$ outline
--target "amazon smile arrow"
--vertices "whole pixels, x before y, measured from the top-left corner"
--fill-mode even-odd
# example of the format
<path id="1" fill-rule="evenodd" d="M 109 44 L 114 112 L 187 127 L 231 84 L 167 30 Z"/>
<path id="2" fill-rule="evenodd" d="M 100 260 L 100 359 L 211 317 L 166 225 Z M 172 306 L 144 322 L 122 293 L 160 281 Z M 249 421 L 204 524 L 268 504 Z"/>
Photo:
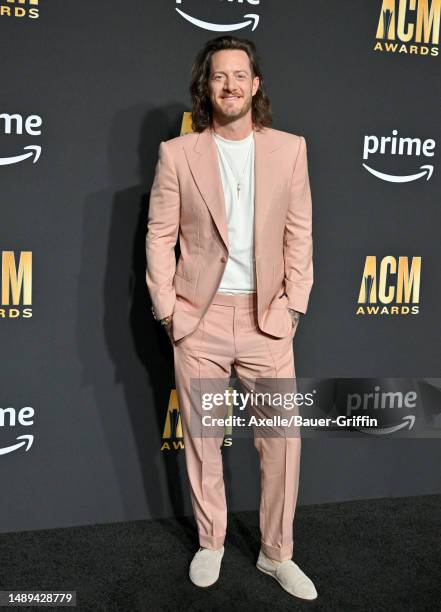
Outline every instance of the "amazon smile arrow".
<path id="1" fill-rule="evenodd" d="M 388 427 L 380 428 L 359 428 L 359 431 L 366 433 L 377 435 L 382 435 L 392 433 L 404 428 L 408 427 L 409 430 L 411 430 L 415 423 L 415 415 L 407 415 L 402 418 L 402 422 L 397 425 Z"/>
<path id="2" fill-rule="evenodd" d="M 363 163 L 363 167 L 376 177 L 389 182 L 401 183 L 413 181 L 427 175 L 427 182 L 431 177 L 433 173 L 433 165 L 424 165 L 419 168 L 423 171 L 415 174 L 400 176 L 383 173 L 376 170 Z"/>
<path id="3" fill-rule="evenodd" d="M 4 448 L 0 448 L 0 455 L 4 455 L 14 451 L 18 449 L 27 444 L 25 450 L 28 451 L 32 445 L 34 437 L 33 435 L 22 435 L 17 437 L 17 440 L 23 439 L 23 441 Z"/>
<path id="4" fill-rule="evenodd" d="M 252 32 L 257 28 L 259 21 L 259 15 L 255 14 L 248 14 L 244 15 L 245 22 L 230 24 L 218 24 L 202 21 L 187 14 L 176 7 L 176 11 L 185 19 L 194 25 L 201 28 L 212 31 L 217 31 L 222 32 L 233 31 L 245 28 L 252 24 Z"/>
<path id="5" fill-rule="evenodd" d="M 41 152 L 41 147 L 37 145 L 31 145 L 23 147 L 26 150 L 30 150 L 30 152 L 20 155 L 3 158 L 0 158 L 0 166 L 5 165 L 9 165 L 21 162 L 33 156 L 34 156 L 33 163 L 35 164 L 38 160 L 40 156 Z"/>

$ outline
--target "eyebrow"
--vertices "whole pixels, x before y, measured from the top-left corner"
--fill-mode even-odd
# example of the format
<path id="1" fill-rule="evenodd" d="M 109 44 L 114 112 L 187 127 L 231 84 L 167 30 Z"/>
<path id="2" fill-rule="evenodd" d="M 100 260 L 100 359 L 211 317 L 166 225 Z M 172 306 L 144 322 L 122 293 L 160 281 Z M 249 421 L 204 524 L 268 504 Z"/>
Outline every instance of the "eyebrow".
<path id="1" fill-rule="evenodd" d="M 234 73 L 243 72 L 248 73 L 250 72 L 246 69 L 239 69 L 232 72 Z M 226 72 L 221 70 L 216 70 L 212 71 L 212 74 L 223 73 L 221 74 L 226 74 Z"/>

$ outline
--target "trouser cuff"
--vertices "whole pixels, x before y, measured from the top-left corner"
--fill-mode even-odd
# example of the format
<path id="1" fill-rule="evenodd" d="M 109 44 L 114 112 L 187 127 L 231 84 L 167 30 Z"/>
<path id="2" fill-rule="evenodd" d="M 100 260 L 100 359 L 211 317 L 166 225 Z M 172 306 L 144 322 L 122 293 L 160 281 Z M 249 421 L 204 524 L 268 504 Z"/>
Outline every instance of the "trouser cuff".
<path id="1" fill-rule="evenodd" d="M 214 536 L 199 534 L 199 543 L 201 547 L 212 549 L 217 549 L 221 548 L 224 544 L 225 536 Z"/>
<path id="2" fill-rule="evenodd" d="M 284 547 L 276 547 L 266 544 L 261 540 L 261 548 L 264 554 L 268 557 L 274 560 L 282 562 L 286 560 L 291 560 L 293 553 L 293 544 L 282 546 Z"/>

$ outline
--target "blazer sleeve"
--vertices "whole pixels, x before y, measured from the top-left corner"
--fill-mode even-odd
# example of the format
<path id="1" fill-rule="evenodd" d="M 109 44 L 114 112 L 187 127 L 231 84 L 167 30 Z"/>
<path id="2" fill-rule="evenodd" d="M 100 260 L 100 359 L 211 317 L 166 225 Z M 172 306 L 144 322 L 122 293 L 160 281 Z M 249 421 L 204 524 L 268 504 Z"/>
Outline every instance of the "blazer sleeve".
<path id="1" fill-rule="evenodd" d="M 312 227 L 312 204 L 309 180 L 306 142 L 304 137 L 300 135 L 300 143 L 291 181 L 290 198 L 284 235 L 285 288 L 288 299 L 288 307 L 303 313 L 307 311 L 309 296 L 313 283 L 313 264 L 312 260 L 313 252 Z"/>
<path id="2" fill-rule="evenodd" d="M 154 314 L 157 319 L 161 319 L 172 314 L 176 298 L 176 293 L 173 285 L 173 281 L 176 268 L 176 260 L 174 248 L 176 244 L 179 229 L 180 209 L 180 197 L 179 184 L 172 158 L 165 142 L 161 142 L 159 149 L 159 154 L 150 196 L 146 242 L 146 283 L 150 294 Z"/>

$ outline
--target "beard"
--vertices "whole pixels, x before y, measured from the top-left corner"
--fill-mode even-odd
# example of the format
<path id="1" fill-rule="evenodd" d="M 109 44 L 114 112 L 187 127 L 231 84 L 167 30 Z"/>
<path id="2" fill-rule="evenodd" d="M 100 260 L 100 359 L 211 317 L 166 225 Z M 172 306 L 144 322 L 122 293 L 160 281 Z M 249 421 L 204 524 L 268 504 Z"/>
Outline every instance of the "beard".
<path id="1" fill-rule="evenodd" d="M 218 105 L 214 106 L 212 103 L 213 112 L 216 117 L 218 121 L 225 122 L 229 122 L 233 120 L 238 119 L 244 116 L 248 113 L 252 106 L 252 97 L 251 95 L 246 100 L 244 97 L 244 102 L 241 108 L 236 108 L 232 107 L 230 110 L 226 110 L 225 107 L 221 107 Z"/>

